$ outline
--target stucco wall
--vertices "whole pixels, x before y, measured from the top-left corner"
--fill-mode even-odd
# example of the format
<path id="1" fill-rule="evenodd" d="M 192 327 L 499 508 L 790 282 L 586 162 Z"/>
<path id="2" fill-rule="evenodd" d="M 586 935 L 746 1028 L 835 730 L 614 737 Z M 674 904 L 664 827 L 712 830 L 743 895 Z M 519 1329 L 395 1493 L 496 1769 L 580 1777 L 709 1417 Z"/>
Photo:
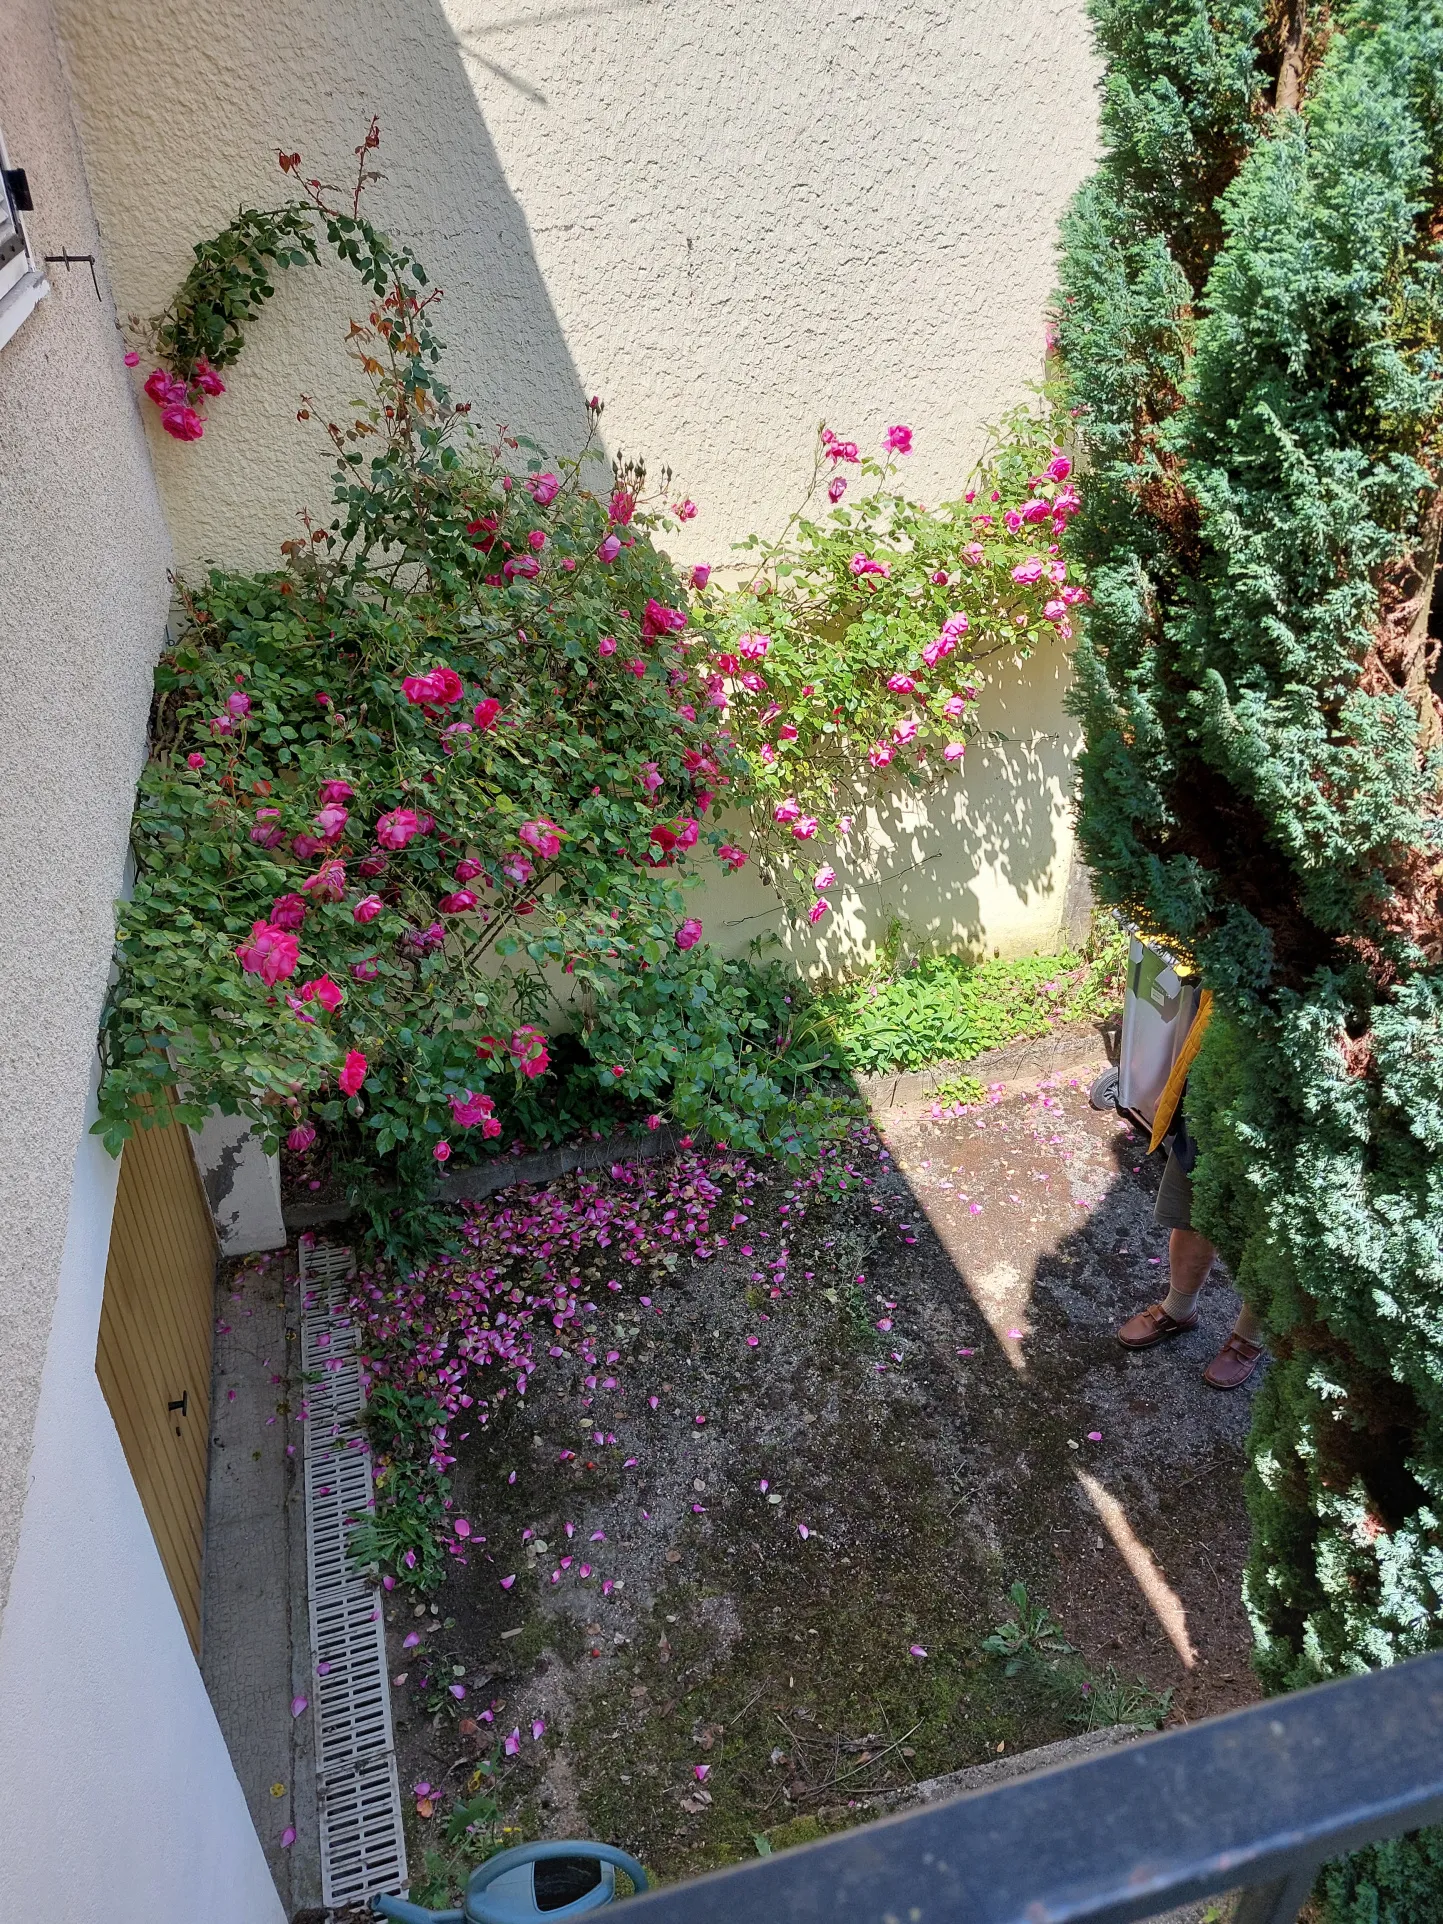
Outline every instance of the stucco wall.
<path id="1" fill-rule="evenodd" d="M 276 148 L 298 149 L 325 179 L 342 179 L 371 112 L 381 118 L 383 181 L 368 202 L 380 223 L 414 241 L 442 287 L 455 390 L 476 400 L 479 421 L 504 420 L 553 447 L 575 444 L 584 395 L 603 395 L 608 445 L 671 466 L 702 509 L 686 534 L 685 557 L 721 561 L 740 534 L 777 528 L 793 506 L 819 418 L 871 438 L 896 419 L 918 430 L 912 473 L 925 498 L 955 488 L 978 449 L 981 427 L 1038 376 L 1057 216 L 1094 153 L 1093 66 L 1081 0 L 1039 9 L 1019 0 L 884 0 L 844 9 L 822 0 L 584 0 L 316 0 L 282 9 L 258 0 L 60 0 L 95 193 L 123 311 L 160 309 L 187 265 L 190 242 L 224 224 L 239 203 L 283 198 Z M 299 271 L 263 320 L 203 443 L 155 449 L 180 563 L 272 559 L 300 500 L 327 505 L 325 449 L 293 421 L 296 394 L 348 395 L 338 349 L 355 286 L 333 268 Z"/>
<path id="2" fill-rule="evenodd" d="M 3 1610 L 24 1500 L 39 1388 L 60 1272 L 70 1186 L 112 942 L 112 902 L 120 890 L 132 798 L 143 751 L 152 662 L 163 640 L 169 552 L 162 514 L 108 301 L 97 301 L 88 269 L 52 269 L 53 290 L 0 353 L 0 786 L 0 887 L 10 936 L 0 948 L 0 1585 Z M 41 0 L 9 0 L 0 10 L 0 115 L 13 165 L 26 167 L 36 206 L 27 223 L 36 254 L 99 251 L 53 25 Z M 73 1365 L 93 1375 L 93 1347 Z"/>
<path id="3" fill-rule="evenodd" d="M 0 1916 L 74 1924 L 282 1924 L 283 1913 L 93 1367 L 118 1166 L 88 1134 L 74 1157 L 58 1297 L 43 1375 L 20 1544 L 0 1634 Z"/>

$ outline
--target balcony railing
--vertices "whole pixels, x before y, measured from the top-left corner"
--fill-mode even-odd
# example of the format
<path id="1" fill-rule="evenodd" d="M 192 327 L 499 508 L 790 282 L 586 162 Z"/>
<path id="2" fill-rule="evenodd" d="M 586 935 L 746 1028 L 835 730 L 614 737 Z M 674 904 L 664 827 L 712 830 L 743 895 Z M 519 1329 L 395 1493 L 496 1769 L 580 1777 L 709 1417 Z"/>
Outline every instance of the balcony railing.
<path id="1" fill-rule="evenodd" d="M 1307 1690 L 1015 1782 L 871 1824 L 829 1839 L 637 1898 L 623 1908 L 634 1924 L 1131 1924 L 1188 1901 L 1245 1887 L 1237 1924 L 1292 1924 L 1321 1864 L 1359 1846 L 1443 1820 L 1443 1657 L 1442 1652 L 1360 1677 Z"/>

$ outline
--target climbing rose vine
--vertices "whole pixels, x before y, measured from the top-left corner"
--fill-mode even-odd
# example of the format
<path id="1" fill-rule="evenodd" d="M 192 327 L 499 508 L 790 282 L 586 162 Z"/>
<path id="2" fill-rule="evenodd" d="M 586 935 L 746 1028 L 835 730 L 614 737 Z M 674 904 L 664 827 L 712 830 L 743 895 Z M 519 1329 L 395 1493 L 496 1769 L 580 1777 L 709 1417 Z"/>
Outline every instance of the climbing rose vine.
<path id="1" fill-rule="evenodd" d="M 1040 646 L 1071 640 L 1074 609 L 1088 598 L 1058 545 L 1080 502 L 1070 459 L 1050 437 L 1048 416 L 1023 410 L 1007 418 L 961 500 L 930 509 L 913 501 L 900 485 L 900 463 L 913 449 L 913 431 L 900 423 L 885 429 L 879 457 L 822 428 L 808 498 L 777 542 L 748 541 L 749 581 L 728 595 L 707 584 L 700 599 L 713 639 L 702 672 L 749 764 L 752 833 L 772 873 L 815 924 L 828 914 L 839 878 L 834 865 L 860 842 L 859 817 L 899 788 L 926 792 L 963 765 L 966 748 L 980 734 L 979 702 L 987 681 Z"/>
<path id="2" fill-rule="evenodd" d="M 153 742 L 133 821 L 138 880 L 118 912 L 118 978 L 105 1015 L 100 1131 L 115 1149 L 136 1124 L 170 1115 L 172 1084 L 188 1121 L 216 1106 L 254 1118 L 267 1142 L 309 1154 L 319 1125 L 371 1161 L 389 1156 L 417 1181 L 454 1155 L 474 1156 L 503 1135 L 542 1139 L 573 1131 L 599 1101 L 640 1104 L 740 1144 L 760 1145 L 791 1125 L 797 1075 L 811 1072 L 779 973 L 716 957 L 685 901 L 699 862 L 723 840 L 713 818 L 746 766 L 709 695 L 687 588 L 652 538 L 671 518 L 647 495 L 645 470 L 629 465 L 597 491 L 584 483 L 595 446 L 553 463 L 513 435 L 484 441 L 442 383 L 426 279 L 409 255 L 349 216 L 338 241 L 371 297 L 349 345 L 372 398 L 350 422 L 326 424 L 338 457 L 332 518 L 305 517 L 282 570 L 252 577 L 218 571 L 179 590 L 178 638 L 157 671 Z M 562 1003 L 577 1033 L 552 1039 Z"/>

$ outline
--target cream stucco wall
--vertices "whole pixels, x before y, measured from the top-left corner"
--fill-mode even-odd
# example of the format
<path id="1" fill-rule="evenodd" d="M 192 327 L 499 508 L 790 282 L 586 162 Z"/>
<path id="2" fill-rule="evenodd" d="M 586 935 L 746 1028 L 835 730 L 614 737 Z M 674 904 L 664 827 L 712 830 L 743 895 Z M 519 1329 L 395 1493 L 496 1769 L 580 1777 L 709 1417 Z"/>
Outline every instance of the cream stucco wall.
<path id="1" fill-rule="evenodd" d="M 108 299 L 98 302 L 88 269 L 52 269 L 53 290 L 0 353 L 0 785 L 0 889 L 10 934 L 0 950 L 0 1596 L 4 1607 L 28 1477 L 40 1382 L 57 1291 L 71 1182 L 112 944 L 112 902 L 120 891 L 133 789 L 143 754 L 152 664 L 164 638 L 169 550 L 162 514 Z M 43 0 L 9 0 L 0 10 L 0 120 L 13 164 L 26 167 L 36 207 L 27 224 L 36 254 L 99 250 L 55 34 Z M 93 1351 L 72 1364 L 93 1373 Z"/>
<path id="2" fill-rule="evenodd" d="M 1019 0 L 879 0 L 843 8 L 822 0 L 317 0 L 289 7 L 258 0 L 60 0 L 94 188 L 122 310 L 160 309 L 186 267 L 191 241 L 223 225 L 239 205 L 283 198 L 276 148 L 298 149 L 325 179 L 342 179 L 371 112 L 380 114 L 386 177 L 368 201 L 379 223 L 414 242 L 442 287 L 455 391 L 476 400 L 478 421 L 503 420 L 556 449 L 576 444 L 586 394 L 603 395 L 608 446 L 672 467 L 702 510 L 687 532 L 684 558 L 721 561 L 739 535 L 777 528 L 794 504 L 820 418 L 869 438 L 897 419 L 918 430 L 912 477 L 925 498 L 955 488 L 979 448 L 982 426 L 1038 376 L 1057 216 L 1094 154 L 1093 64 L 1081 0 L 1039 9 Z M 271 560 L 299 502 L 329 503 L 325 449 L 293 421 L 296 394 L 349 394 L 338 346 L 355 287 L 334 267 L 298 272 L 263 320 L 203 443 L 184 448 L 152 435 L 179 562 Z"/>

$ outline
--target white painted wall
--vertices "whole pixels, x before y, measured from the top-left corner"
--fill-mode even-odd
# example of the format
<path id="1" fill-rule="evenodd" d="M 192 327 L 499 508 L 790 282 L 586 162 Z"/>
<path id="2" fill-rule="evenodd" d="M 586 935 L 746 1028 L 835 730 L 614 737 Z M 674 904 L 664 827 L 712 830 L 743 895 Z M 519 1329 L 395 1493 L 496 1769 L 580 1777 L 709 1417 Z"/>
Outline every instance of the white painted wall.
<path id="1" fill-rule="evenodd" d="M 0 793 L 0 894 L 14 935 L 0 947 L 0 1436 L 0 1611 L 14 1554 L 65 1233 L 68 1196 L 113 940 L 113 900 L 120 891 L 135 782 L 143 759 L 152 667 L 164 637 L 170 549 L 139 418 L 124 367 L 102 258 L 99 301 L 88 268 L 56 269 L 52 291 L 0 351 Z M 100 251 L 58 46 L 46 0 L 5 0 L 0 6 L 0 119 L 12 163 L 26 168 L 36 206 L 25 218 L 35 254 Z"/>
<path id="2" fill-rule="evenodd" d="M 19 1542 L 0 1641 L 0 1916 L 76 1924 L 282 1924 L 281 1908 L 93 1367 L 118 1166 L 88 1134 L 76 1153 L 59 1288 L 45 1362 Z"/>

